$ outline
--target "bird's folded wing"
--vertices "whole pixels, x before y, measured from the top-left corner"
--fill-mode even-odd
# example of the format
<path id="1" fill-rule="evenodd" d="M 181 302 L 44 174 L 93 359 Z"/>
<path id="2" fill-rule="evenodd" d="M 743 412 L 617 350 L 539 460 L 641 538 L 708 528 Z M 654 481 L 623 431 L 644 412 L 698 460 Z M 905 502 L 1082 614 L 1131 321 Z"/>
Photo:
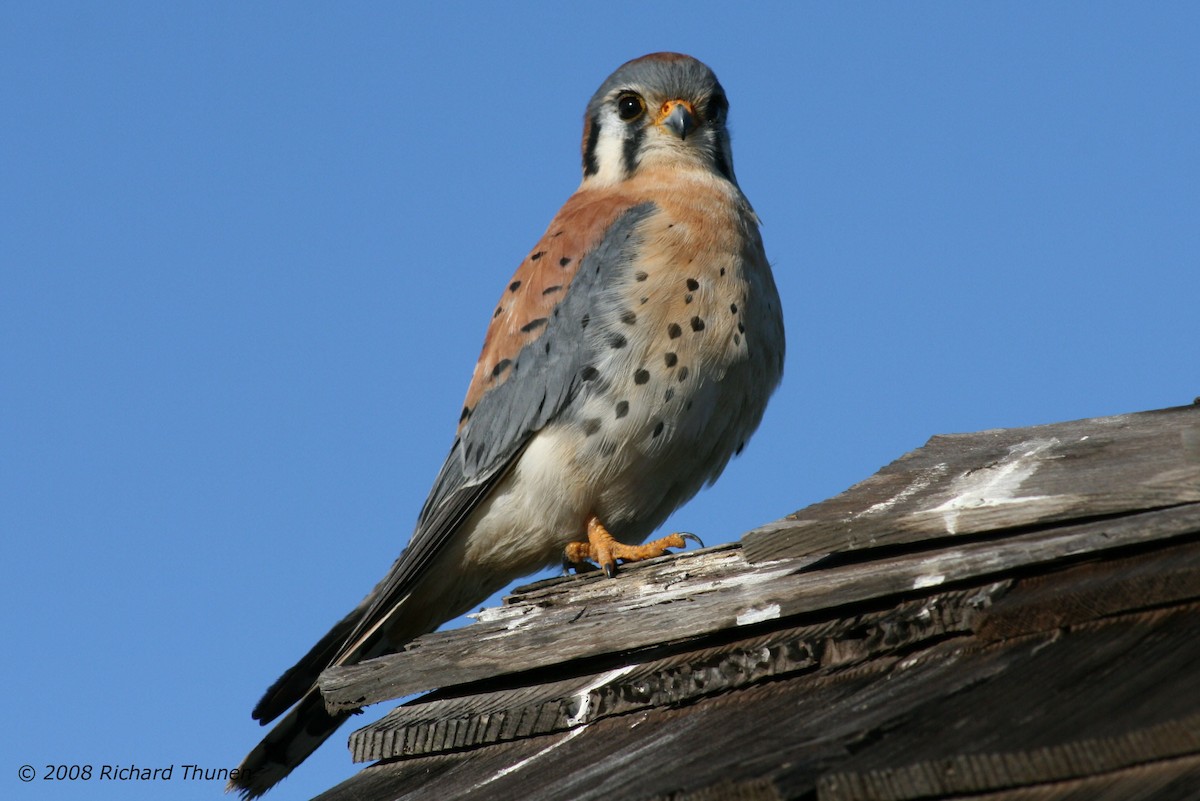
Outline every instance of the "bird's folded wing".
<path id="1" fill-rule="evenodd" d="M 586 389 L 589 365 L 602 345 L 599 333 L 587 330 L 586 319 L 617 303 L 612 286 L 616 277 L 632 269 L 640 242 L 637 234 L 640 223 L 656 209 L 652 203 L 627 203 L 595 217 L 607 227 L 591 240 L 596 244 L 581 255 L 563 255 L 554 224 L 513 278 L 508 295 L 527 289 L 507 310 L 502 304 L 489 329 L 480 366 L 471 385 L 457 437 L 422 510 L 412 540 L 365 603 L 367 608 L 341 649 L 335 664 L 356 653 L 374 636 L 464 523 L 514 464 L 534 433 L 560 417 Z"/>

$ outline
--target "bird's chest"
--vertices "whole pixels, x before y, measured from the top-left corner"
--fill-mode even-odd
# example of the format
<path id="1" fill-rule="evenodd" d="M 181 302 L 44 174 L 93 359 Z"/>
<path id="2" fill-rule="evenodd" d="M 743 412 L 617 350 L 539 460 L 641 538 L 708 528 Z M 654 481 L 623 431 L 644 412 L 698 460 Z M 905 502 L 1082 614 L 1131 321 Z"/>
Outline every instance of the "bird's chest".
<path id="1" fill-rule="evenodd" d="M 578 456 L 600 486 L 610 487 L 625 507 L 609 515 L 650 523 L 659 504 L 677 494 L 688 498 L 704 482 L 713 479 L 758 423 L 767 399 L 778 380 L 782 341 L 775 290 L 768 276 L 756 275 L 757 266 L 766 269 L 765 259 L 748 258 L 762 253 L 735 241 L 708 248 L 695 247 L 695 233 L 666 222 L 646 236 L 659 238 L 644 249 L 646 254 L 607 286 L 585 330 L 594 358 L 581 402 L 571 420 L 581 438 Z"/>

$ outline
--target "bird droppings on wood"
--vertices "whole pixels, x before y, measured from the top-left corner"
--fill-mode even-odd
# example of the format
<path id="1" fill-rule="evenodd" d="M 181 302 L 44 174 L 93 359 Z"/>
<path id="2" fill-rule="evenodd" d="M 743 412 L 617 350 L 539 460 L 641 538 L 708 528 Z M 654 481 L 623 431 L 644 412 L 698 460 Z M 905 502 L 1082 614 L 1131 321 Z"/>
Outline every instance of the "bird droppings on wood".
<path id="1" fill-rule="evenodd" d="M 779 618 L 782 610 L 778 604 L 770 604 L 763 607 L 755 608 L 750 609 L 737 615 L 735 620 L 736 625 L 742 626 Z"/>

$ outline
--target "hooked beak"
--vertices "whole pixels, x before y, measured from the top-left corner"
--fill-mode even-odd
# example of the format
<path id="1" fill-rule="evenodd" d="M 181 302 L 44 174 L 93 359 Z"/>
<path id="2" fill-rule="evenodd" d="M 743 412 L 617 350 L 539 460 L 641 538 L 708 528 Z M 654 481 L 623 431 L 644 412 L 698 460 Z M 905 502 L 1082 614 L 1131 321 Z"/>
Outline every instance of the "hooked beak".
<path id="1" fill-rule="evenodd" d="M 669 100 L 663 105 L 662 112 L 658 120 L 658 124 L 667 128 L 681 139 L 686 139 L 687 135 L 696 128 L 696 118 L 693 108 L 686 100 Z"/>

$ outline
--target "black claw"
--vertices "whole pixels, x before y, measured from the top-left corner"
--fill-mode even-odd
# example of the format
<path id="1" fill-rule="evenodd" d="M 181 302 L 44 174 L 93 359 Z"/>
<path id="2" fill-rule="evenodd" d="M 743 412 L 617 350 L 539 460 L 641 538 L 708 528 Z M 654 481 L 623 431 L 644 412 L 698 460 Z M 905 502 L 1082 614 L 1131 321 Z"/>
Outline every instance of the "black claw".
<path id="1" fill-rule="evenodd" d="M 678 534 L 686 540 L 691 540 L 697 543 L 698 547 L 704 548 L 705 546 L 702 540 L 697 536 L 691 533 L 685 532 L 678 532 Z"/>
<path id="2" fill-rule="evenodd" d="M 564 576 L 570 575 L 572 570 L 578 575 L 593 572 L 599 569 L 588 561 L 577 563 L 571 561 L 564 555 L 561 561 Z"/>
<path id="3" fill-rule="evenodd" d="M 602 565 L 604 571 L 608 578 L 614 578 L 617 572 L 616 567 L 615 561 Z"/>

